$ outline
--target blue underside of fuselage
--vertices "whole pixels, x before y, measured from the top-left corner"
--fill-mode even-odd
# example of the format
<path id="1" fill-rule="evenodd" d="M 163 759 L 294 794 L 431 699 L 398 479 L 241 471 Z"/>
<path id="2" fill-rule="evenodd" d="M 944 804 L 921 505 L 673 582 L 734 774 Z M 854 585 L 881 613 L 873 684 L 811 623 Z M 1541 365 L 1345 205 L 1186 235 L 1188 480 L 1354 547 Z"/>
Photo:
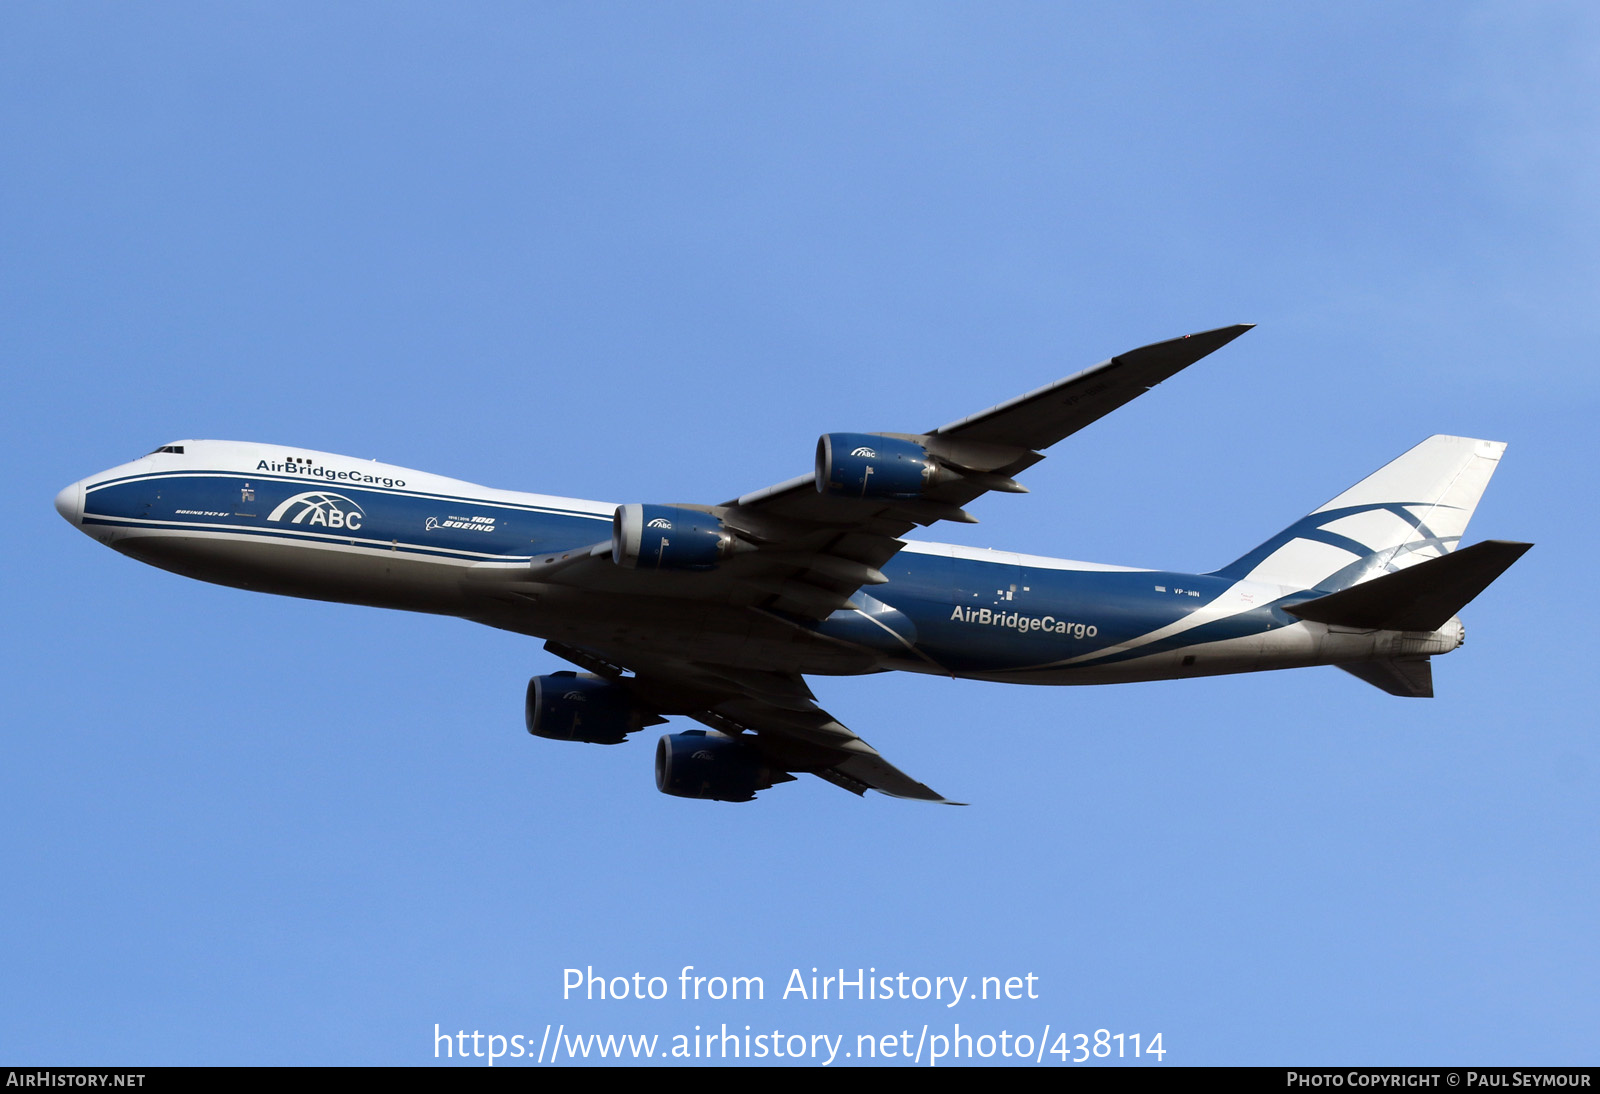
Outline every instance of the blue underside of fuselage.
<path id="1" fill-rule="evenodd" d="M 816 629 L 912 663 L 903 666 L 970 675 L 1106 666 L 1197 645 L 1248 636 L 1295 622 L 1274 603 L 1265 603 L 1162 636 L 1152 634 L 1181 623 L 1233 587 L 1232 578 L 1162 572 L 1064 568 L 905 550 L 882 568 L 889 582 L 863 590 L 863 612 L 844 612 Z M 140 474 L 91 485 L 85 495 L 82 525 L 94 529 L 326 546 L 456 563 L 526 563 L 602 541 L 610 535 L 609 517 L 548 506 L 219 471 Z M 872 602 L 889 608 L 872 621 Z"/>

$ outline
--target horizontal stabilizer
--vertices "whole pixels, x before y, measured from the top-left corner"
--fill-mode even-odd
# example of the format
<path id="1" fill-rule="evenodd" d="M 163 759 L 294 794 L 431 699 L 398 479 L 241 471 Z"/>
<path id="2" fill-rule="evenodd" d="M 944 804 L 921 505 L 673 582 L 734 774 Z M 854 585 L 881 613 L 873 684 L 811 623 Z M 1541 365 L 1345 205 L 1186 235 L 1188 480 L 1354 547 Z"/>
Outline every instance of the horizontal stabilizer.
<path id="1" fill-rule="evenodd" d="M 1444 625 L 1533 545 L 1526 543 L 1490 540 L 1380 576 L 1330 595 L 1286 607 L 1286 611 L 1305 620 L 1363 629 L 1406 631 L 1433 631 Z"/>
<path id="2" fill-rule="evenodd" d="M 1426 658 L 1414 660 L 1395 660 L 1368 662 L 1338 666 L 1349 673 L 1390 694 L 1405 697 L 1433 697 L 1431 662 Z"/>

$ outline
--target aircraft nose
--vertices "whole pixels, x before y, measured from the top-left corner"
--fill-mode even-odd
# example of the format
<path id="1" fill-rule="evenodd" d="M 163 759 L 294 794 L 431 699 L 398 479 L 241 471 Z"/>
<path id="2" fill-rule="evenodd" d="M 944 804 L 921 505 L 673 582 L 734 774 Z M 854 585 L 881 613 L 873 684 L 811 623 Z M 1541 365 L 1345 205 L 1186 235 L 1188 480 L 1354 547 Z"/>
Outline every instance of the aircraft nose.
<path id="1" fill-rule="evenodd" d="M 75 526 L 80 526 L 83 510 L 83 487 L 80 480 L 64 488 L 56 496 L 54 505 L 56 509 L 64 519 Z"/>

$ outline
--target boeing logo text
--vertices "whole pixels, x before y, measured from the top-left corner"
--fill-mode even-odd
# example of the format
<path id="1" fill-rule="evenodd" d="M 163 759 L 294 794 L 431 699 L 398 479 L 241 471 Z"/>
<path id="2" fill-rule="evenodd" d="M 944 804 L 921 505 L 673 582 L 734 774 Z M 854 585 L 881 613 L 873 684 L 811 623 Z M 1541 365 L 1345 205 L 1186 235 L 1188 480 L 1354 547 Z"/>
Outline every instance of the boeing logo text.
<path id="1" fill-rule="evenodd" d="M 1046 387 L 923 433 L 824 434 L 807 474 L 717 504 L 603 503 L 495 489 L 383 464 L 271 445 L 186 439 L 64 488 L 55 500 L 61 515 L 91 537 L 138 560 L 200 580 L 287 595 L 449 615 L 543 639 L 548 651 L 577 667 L 531 678 L 524 697 L 527 732 L 548 739 L 610 745 L 675 716 L 703 727 L 660 736 L 654 753 L 657 788 L 678 796 L 740 802 L 804 772 L 846 789 L 942 803 L 948 799 L 896 767 L 818 704 L 805 678 L 895 670 L 1019 684 L 1105 684 L 1332 664 L 1395 696 L 1431 696 L 1433 659 L 1462 645 L 1460 611 L 1531 546 L 1497 539 L 1461 547 L 1467 524 L 1506 447 L 1496 442 L 1444 435 L 1429 438 L 1231 562 L 1202 575 L 1144 570 L 916 541 L 907 534 L 942 520 L 973 522 L 965 507 L 987 492 L 1026 493 L 1016 478 L 1060 442 L 1246 332 L 1240 324 L 1135 349 Z"/>

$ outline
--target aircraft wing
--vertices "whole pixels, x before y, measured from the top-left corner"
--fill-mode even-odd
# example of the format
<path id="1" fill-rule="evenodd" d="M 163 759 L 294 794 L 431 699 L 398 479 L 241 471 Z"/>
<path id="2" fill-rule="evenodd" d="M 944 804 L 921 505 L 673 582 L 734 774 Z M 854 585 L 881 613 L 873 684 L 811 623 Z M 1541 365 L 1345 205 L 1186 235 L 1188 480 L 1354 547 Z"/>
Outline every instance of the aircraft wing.
<path id="1" fill-rule="evenodd" d="M 799 673 L 764 672 L 701 662 L 583 649 L 547 641 L 548 651 L 627 688 L 642 708 L 687 716 L 729 737 L 752 733 L 754 744 L 775 772 L 807 772 L 861 796 L 868 788 L 890 796 L 946 804 L 956 804 L 895 767 L 863 739 L 816 705 L 812 694 Z"/>
<path id="2" fill-rule="evenodd" d="M 731 628 L 705 630 L 703 644 L 686 637 L 672 639 L 694 648 L 667 649 L 651 632 L 646 605 L 665 606 L 671 617 L 750 612 L 795 631 L 798 640 L 823 641 L 809 626 L 839 611 L 864 607 L 856 591 L 888 580 L 880 570 L 902 547 L 905 532 L 944 519 L 973 522 L 962 507 L 987 491 L 1026 492 L 1012 476 L 1044 458 L 1039 451 L 1091 423 L 1247 331 L 1243 323 L 1135 349 L 1053 384 L 922 434 L 828 434 L 819 444 L 816 471 L 718 505 L 626 506 L 619 509 L 614 539 L 532 560 L 525 570 L 483 567 L 483 578 L 511 596 L 543 597 L 563 587 L 628 618 L 620 626 L 546 648 L 629 689 L 641 707 L 660 714 L 684 714 L 731 737 L 752 734 L 751 742 L 775 770 L 809 772 L 859 794 L 870 788 L 895 796 L 942 803 L 944 797 L 891 765 L 860 737 L 817 706 L 800 672 L 753 669 Z M 714 564 L 674 565 L 665 552 L 694 538 L 722 544 Z"/>
<path id="3" fill-rule="evenodd" d="M 923 434 L 848 435 L 876 445 L 911 446 L 936 466 L 916 497 L 847 496 L 818 489 L 818 470 L 715 506 L 675 506 L 712 516 L 739 539 L 741 549 L 704 574 L 615 566 L 611 540 L 533 561 L 521 581 L 576 586 L 592 591 L 689 599 L 758 608 L 801 620 L 820 620 L 849 605 L 855 590 L 886 581 L 880 568 L 904 546 L 899 536 L 942 519 L 976 523 L 963 507 L 989 490 L 1027 492 L 1011 477 L 1045 458 L 1039 451 L 1088 425 L 1251 329 L 1251 324 L 1239 324 L 1150 345 L 1121 354 L 1077 374 Z"/>
<path id="4" fill-rule="evenodd" d="M 967 473 L 935 486 L 924 495 L 924 501 L 885 505 L 819 493 L 815 472 L 740 498 L 726 504 L 821 522 L 837 522 L 851 504 L 858 519 L 899 518 L 905 528 L 939 519 L 972 520 L 957 509 L 990 489 L 1026 492 L 1009 478 L 1044 458 L 1038 449 L 1046 448 L 1108 414 L 1251 329 L 1254 324 L 1241 324 L 1188 335 L 1126 352 L 1076 374 L 921 435 L 887 435 L 922 441 L 935 458 Z"/>
<path id="5" fill-rule="evenodd" d="M 1081 372 L 939 428 L 934 434 L 968 441 L 1040 449 L 1048 447 L 1115 410 L 1253 328 L 1253 324 L 1237 324 L 1145 346 L 1117 356 Z"/>

